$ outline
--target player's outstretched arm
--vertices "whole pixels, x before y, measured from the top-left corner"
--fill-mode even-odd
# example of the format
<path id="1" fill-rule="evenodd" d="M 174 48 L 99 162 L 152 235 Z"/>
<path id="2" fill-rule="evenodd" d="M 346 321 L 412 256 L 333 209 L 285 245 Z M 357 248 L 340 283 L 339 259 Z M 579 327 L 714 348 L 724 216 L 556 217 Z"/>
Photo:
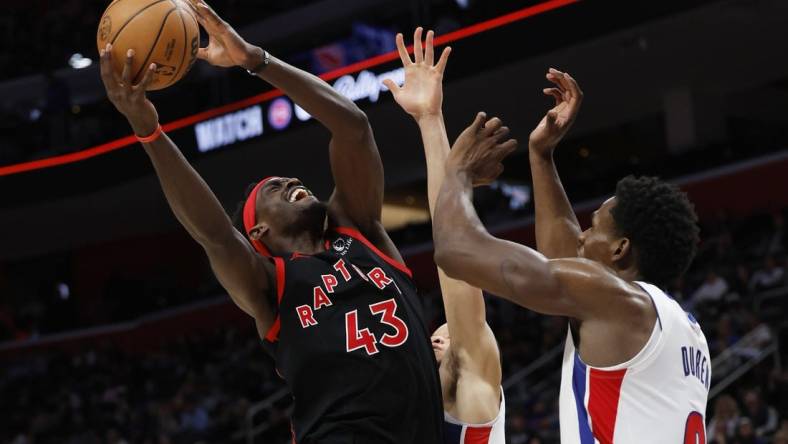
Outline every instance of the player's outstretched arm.
<path id="1" fill-rule="evenodd" d="M 398 104 L 415 119 L 419 127 L 424 147 L 427 168 L 428 190 L 428 202 L 431 215 L 434 215 L 435 204 L 444 176 L 444 166 L 450 150 L 442 112 L 442 79 L 451 48 L 444 49 L 436 64 L 434 57 L 434 31 L 428 31 L 425 44 L 422 49 L 422 28 L 418 27 L 414 34 L 414 58 L 409 57 L 402 34 L 396 35 L 396 43 L 405 71 L 405 83 L 401 88 L 388 79 L 383 82 L 391 91 Z M 468 371 L 489 384 L 494 398 L 498 400 L 501 371 L 498 347 L 493 334 L 486 322 L 485 304 L 481 290 L 447 276 L 439 269 L 439 279 L 451 342 L 451 351 L 459 363 L 462 371 Z M 473 403 L 462 408 L 470 412 L 461 412 L 463 421 L 476 421 L 476 412 L 482 403 Z M 498 407 L 496 402 L 492 407 L 496 412 Z"/>
<path id="2" fill-rule="evenodd" d="M 158 139 L 142 145 L 152 162 L 167 200 L 176 217 L 189 233 L 206 251 L 216 276 L 239 307 L 255 318 L 260 330 L 265 331 L 273 320 L 270 308 L 265 297 L 272 274 L 271 265 L 253 251 L 252 247 L 234 227 L 216 197 L 166 134 L 162 134 Z M 134 52 L 130 49 L 121 77 L 113 71 L 111 61 L 111 45 L 101 52 L 101 75 L 110 101 L 128 120 L 136 135 L 144 137 L 153 134 L 159 126 L 157 110 L 146 97 L 145 89 L 154 77 L 155 64 L 150 66 L 140 84 L 132 85 L 130 75 Z"/>
<path id="3" fill-rule="evenodd" d="M 567 316 L 579 319 L 616 315 L 615 311 L 632 305 L 612 303 L 612 297 L 633 293 L 625 283 L 602 265 L 594 262 L 576 258 L 551 260 L 533 249 L 491 236 L 480 222 L 472 203 L 472 186 L 490 183 L 503 171 L 501 160 L 516 148 L 515 140 L 507 140 L 508 132 L 498 118 L 487 121 L 484 113 L 479 113 L 473 123 L 457 139 L 446 163 L 446 174 L 436 206 L 433 230 L 436 263 L 451 277 L 464 280 L 470 284 L 532 310 L 546 314 Z"/>
<path id="4" fill-rule="evenodd" d="M 258 76 L 280 89 L 306 111 L 328 128 L 332 136 L 330 144 L 330 158 L 336 188 L 330 204 L 335 207 L 373 241 L 385 234 L 380 223 L 384 183 L 382 164 L 370 125 L 365 114 L 353 102 L 342 95 L 320 78 L 269 55 L 268 65 L 264 63 L 266 54 L 262 49 L 247 42 L 226 22 L 219 17 L 203 0 L 190 0 L 199 22 L 210 36 L 209 46 L 199 50 L 198 57 L 216 66 L 238 66 L 257 71 Z M 397 258 L 399 254 L 394 251 L 387 251 Z M 389 250 L 389 245 L 381 245 Z"/>
<path id="5" fill-rule="evenodd" d="M 533 180 L 536 220 L 536 238 L 538 250 L 548 258 L 576 257 L 578 237 L 581 232 L 580 226 L 563 187 L 554 162 L 553 154 L 556 147 L 574 123 L 583 98 L 583 94 L 576 82 L 570 75 L 551 68 L 546 75 L 547 79 L 554 83 L 554 87 L 543 89 L 544 94 L 555 98 L 555 106 L 550 109 L 530 135 L 529 140 L 529 157 Z"/>

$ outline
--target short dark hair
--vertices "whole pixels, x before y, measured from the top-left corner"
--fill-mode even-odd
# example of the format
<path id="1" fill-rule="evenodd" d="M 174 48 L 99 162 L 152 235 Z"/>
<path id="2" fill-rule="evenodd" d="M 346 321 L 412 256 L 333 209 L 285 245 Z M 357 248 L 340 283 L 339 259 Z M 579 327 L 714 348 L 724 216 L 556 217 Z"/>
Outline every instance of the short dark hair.
<path id="1" fill-rule="evenodd" d="M 257 184 L 255 183 L 250 183 L 247 187 L 243 195 L 243 199 L 238 202 L 235 210 L 232 216 L 232 222 L 234 227 L 242 234 L 247 235 L 243 220 L 243 211 L 246 201 L 253 190 Z"/>
<path id="2" fill-rule="evenodd" d="M 629 238 L 636 255 L 637 266 L 642 279 L 659 286 L 663 286 L 678 278 L 687 270 L 695 255 L 699 239 L 698 219 L 693 205 L 689 200 L 686 194 L 673 185 L 663 181 L 656 177 L 637 177 L 629 175 L 617 183 L 615 196 L 617 202 L 610 212 L 621 235 Z"/>

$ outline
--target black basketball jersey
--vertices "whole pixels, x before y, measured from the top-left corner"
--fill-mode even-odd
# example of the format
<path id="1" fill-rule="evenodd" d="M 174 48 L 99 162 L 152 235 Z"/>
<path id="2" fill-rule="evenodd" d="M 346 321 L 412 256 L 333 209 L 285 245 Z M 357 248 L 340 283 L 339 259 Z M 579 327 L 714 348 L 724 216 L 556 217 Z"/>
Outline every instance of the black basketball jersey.
<path id="1" fill-rule="evenodd" d="M 278 315 L 264 342 L 274 356 L 279 374 L 285 379 L 294 397 L 293 428 L 295 442 L 299 444 L 326 443 L 347 443 L 436 444 L 441 442 L 443 414 L 440 384 L 435 358 L 422 317 L 417 293 L 408 268 L 380 251 L 355 229 L 335 228 L 328 232 L 324 252 L 314 255 L 294 254 L 276 259 Z"/>

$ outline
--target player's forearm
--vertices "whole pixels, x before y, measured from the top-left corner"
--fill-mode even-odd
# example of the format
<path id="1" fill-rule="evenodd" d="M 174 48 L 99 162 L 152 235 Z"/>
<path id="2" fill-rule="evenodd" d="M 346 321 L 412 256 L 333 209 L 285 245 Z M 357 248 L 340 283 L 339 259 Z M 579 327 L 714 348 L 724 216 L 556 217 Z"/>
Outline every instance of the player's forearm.
<path id="1" fill-rule="evenodd" d="M 369 128 L 366 116 L 356 105 L 353 101 L 343 96 L 330 85 L 318 77 L 274 57 L 270 56 L 269 65 L 259 72 L 259 77 L 281 90 L 297 104 L 328 128 L 334 136 L 351 137 L 361 137 Z"/>
<path id="2" fill-rule="evenodd" d="M 160 138 L 150 143 L 143 144 L 144 149 L 150 158 L 168 203 L 176 217 L 194 239 L 202 245 L 206 246 L 213 242 L 219 242 L 227 236 L 231 236 L 233 228 L 228 216 L 216 197 L 204 181 L 189 163 L 174 143 L 168 138 L 166 134 L 162 134 Z"/>
<path id="3" fill-rule="evenodd" d="M 471 182 L 465 173 L 447 169 L 436 204 L 433 222 L 433 237 L 435 248 L 435 260 L 437 265 L 444 270 L 449 277 L 460 278 L 464 269 L 467 265 L 468 258 L 461 256 L 467 254 L 465 246 L 478 240 L 480 235 L 486 234 L 486 230 L 479 219 L 472 202 L 473 191 Z M 472 244 L 467 247 L 473 249 Z"/>
<path id="4" fill-rule="evenodd" d="M 436 203 L 444 177 L 444 166 L 450 150 L 450 144 L 446 132 L 443 115 L 441 114 L 432 114 L 417 119 L 422 139 L 425 155 L 427 171 L 428 199 L 430 213 L 434 218 L 434 212 Z"/>
<path id="5" fill-rule="evenodd" d="M 555 165 L 552 154 L 541 154 L 531 149 L 529 156 L 533 182 L 536 219 L 536 233 L 537 249 L 548 258 L 574 257 L 577 253 L 577 242 L 581 229 L 562 184 Z"/>

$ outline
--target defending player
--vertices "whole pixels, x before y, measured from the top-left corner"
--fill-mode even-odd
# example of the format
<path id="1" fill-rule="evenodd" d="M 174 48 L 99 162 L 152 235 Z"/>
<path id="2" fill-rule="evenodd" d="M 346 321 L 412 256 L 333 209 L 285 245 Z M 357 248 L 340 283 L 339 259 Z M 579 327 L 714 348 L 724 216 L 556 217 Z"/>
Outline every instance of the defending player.
<path id="1" fill-rule="evenodd" d="M 439 279 L 447 322 L 433 334 L 433 345 L 438 362 L 443 395 L 444 417 L 444 439 L 447 444 L 473 443 L 480 444 L 505 444 L 505 404 L 501 383 L 502 372 L 499 350 L 493 332 L 486 323 L 485 304 L 481 290 L 465 283 L 448 277 L 439 269 Z M 401 34 L 397 35 L 396 42 L 405 71 L 405 82 L 402 89 L 390 80 L 384 81 L 399 105 L 417 121 L 423 141 L 427 166 L 429 208 L 433 212 L 444 175 L 444 165 L 450 149 L 442 113 L 442 78 L 451 48 L 445 48 L 438 62 L 434 65 L 433 31 L 427 33 L 425 46 L 422 50 L 422 29 L 418 27 L 414 34 L 414 60 L 409 57 Z"/>
<path id="2" fill-rule="evenodd" d="M 128 120 L 150 158 L 172 211 L 190 234 L 204 248 L 216 276 L 238 306 L 255 319 L 259 333 L 274 354 L 277 368 L 294 396 L 293 426 L 294 440 L 299 443 L 440 443 L 442 432 L 441 396 L 435 360 L 419 310 L 419 302 L 410 272 L 380 223 L 383 194 L 383 169 L 371 129 L 364 113 L 322 80 L 270 56 L 267 52 L 246 42 L 203 1 L 193 3 L 200 22 L 210 36 L 209 47 L 200 49 L 198 56 L 216 66 L 245 68 L 279 88 L 331 131 L 329 151 L 336 188 L 327 203 L 320 202 L 297 178 L 270 177 L 257 184 L 249 195 L 243 211 L 244 234 L 236 230 L 213 193 L 159 126 L 157 111 L 145 95 L 145 87 L 151 81 L 155 66 L 150 66 L 140 85 L 131 85 L 129 72 L 134 53 L 129 52 L 122 77 L 111 69 L 109 49 L 101 52 L 101 73 L 110 100 Z"/>
<path id="3" fill-rule="evenodd" d="M 583 95 L 570 75 L 552 69 L 546 77 L 557 85 L 544 91 L 557 101 L 530 136 L 529 149 L 535 190 L 537 250 L 492 237 L 481 224 L 471 203 L 472 186 L 490 182 L 503 170 L 500 161 L 514 149 L 511 141 L 502 142 L 501 123 L 497 118 L 486 122 L 483 113 L 457 138 L 446 165 L 446 176 L 435 211 L 434 232 L 437 262 L 449 276 L 461 279 L 522 306 L 544 314 L 565 316 L 570 319 L 563 364 L 560 398 L 561 443 L 705 443 L 704 417 L 711 373 L 707 342 L 698 324 L 658 287 L 681 275 L 692 261 L 698 239 L 696 215 L 686 196 L 675 187 L 654 178 L 624 178 L 618 183 L 615 195 L 594 212 L 591 227 L 582 232 L 560 182 L 552 158 L 554 148 L 574 121 Z"/>

